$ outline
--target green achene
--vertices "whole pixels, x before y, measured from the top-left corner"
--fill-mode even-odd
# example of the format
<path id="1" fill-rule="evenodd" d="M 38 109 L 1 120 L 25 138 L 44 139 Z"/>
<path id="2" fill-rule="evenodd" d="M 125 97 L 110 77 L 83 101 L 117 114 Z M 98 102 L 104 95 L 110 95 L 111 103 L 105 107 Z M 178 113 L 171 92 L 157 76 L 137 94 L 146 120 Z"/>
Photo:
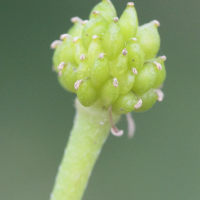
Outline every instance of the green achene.
<path id="1" fill-rule="evenodd" d="M 76 93 L 76 90 L 74 89 L 74 85 L 77 80 L 77 71 L 75 67 L 75 66 L 70 63 L 68 63 L 66 67 L 65 65 L 61 72 L 62 72 L 60 77 L 59 75 L 58 78 L 58 79 L 60 83 L 63 87 L 65 89 L 71 92 Z"/>
<path id="2" fill-rule="evenodd" d="M 53 70 L 57 72 L 59 72 L 59 70 L 57 68 L 61 62 L 60 57 L 59 58 L 60 53 L 61 45 L 59 45 L 55 47 L 55 49 L 54 54 L 52 59 L 53 65 Z"/>
<path id="3" fill-rule="evenodd" d="M 129 92 L 133 86 L 135 81 L 135 76 L 132 69 L 129 69 L 123 76 L 118 79 L 120 91 L 120 94 L 125 94 Z"/>
<path id="4" fill-rule="evenodd" d="M 154 105 L 158 98 L 157 94 L 155 90 L 151 88 L 151 89 L 146 92 L 138 97 L 143 100 L 141 101 L 143 102 L 141 107 L 133 111 L 138 112 L 143 112 L 148 110 Z"/>
<path id="5" fill-rule="evenodd" d="M 156 54 L 157 54 L 160 47 L 160 35 L 159 35 L 157 27 L 161 25 L 160 24 L 157 20 L 155 20 L 151 22 L 143 25 L 138 28 L 137 37 L 138 41 L 142 48 L 145 54 L 145 60 L 147 60 L 155 58 Z"/>
<path id="6" fill-rule="evenodd" d="M 102 41 L 101 41 L 100 37 L 99 37 L 95 35 L 93 35 L 92 40 L 89 46 L 88 51 L 88 63 L 91 67 L 91 69 L 94 64 L 94 62 L 98 57 L 100 53 L 104 52 L 102 45 Z"/>
<path id="7" fill-rule="evenodd" d="M 131 2 L 130 1 L 127 5 L 127 6 L 119 20 L 121 31 L 125 41 L 127 42 L 130 38 L 134 38 L 136 36 L 138 27 L 138 19 L 136 10 L 133 3 Z"/>
<path id="8" fill-rule="evenodd" d="M 83 79 L 87 77 L 90 77 L 91 69 L 89 64 L 88 63 L 88 58 L 83 54 L 82 54 L 79 59 L 80 59 L 80 61 L 77 71 L 77 76 L 78 80 L 79 80 Z"/>
<path id="9" fill-rule="evenodd" d="M 81 37 L 82 31 L 84 26 L 81 19 L 78 17 L 74 17 L 70 20 L 75 24 L 68 30 L 68 34 L 72 36 L 73 37 Z"/>
<path id="10" fill-rule="evenodd" d="M 105 82 L 102 87 L 100 91 L 100 96 L 104 106 L 107 107 L 111 105 L 116 101 L 119 96 L 119 87 L 117 85 L 118 83 L 116 79 L 115 78 L 111 78 Z M 115 84 L 116 81 L 116 86 Z"/>
<path id="11" fill-rule="evenodd" d="M 103 37 L 103 47 L 105 51 L 105 52 L 110 60 L 114 60 L 122 50 L 125 46 L 125 44 L 121 30 L 119 24 L 118 18 L 117 17 L 113 19 L 113 21 L 109 26 Z"/>
<path id="12" fill-rule="evenodd" d="M 105 53 L 101 53 L 97 59 L 95 61 L 93 66 L 91 70 L 91 78 L 92 82 L 96 88 L 101 88 L 102 84 L 107 80 L 109 79 L 110 75 L 109 61 L 107 57 L 103 54 Z"/>
<path id="13" fill-rule="evenodd" d="M 77 63 L 78 65 L 80 62 L 80 56 L 83 54 L 87 54 L 87 52 L 84 47 L 82 43 L 82 39 L 79 37 L 75 37 L 73 41 L 74 43 L 74 56 Z"/>
<path id="14" fill-rule="evenodd" d="M 166 78 L 166 70 L 164 62 L 166 59 L 166 57 L 164 56 L 160 56 L 162 57 L 159 57 L 155 59 L 151 60 L 154 62 L 158 62 L 157 63 L 161 64 L 161 70 L 158 71 L 155 82 L 153 86 L 154 89 L 155 87 L 155 89 L 160 87 L 164 82 L 164 81 Z"/>
<path id="15" fill-rule="evenodd" d="M 91 41 L 92 41 L 92 37 L 95 35 L 99 36 L 101 38 L 106 31 L 109 24 L 108 23 L 102 16 L 98 11 L 94 11 L 92 12 L 93 16 L 85 26 L 82 32 L 82 41 L 85 48 L 87 50 L 89 46 Z"/>
<path id="16" fill-rule="evenodd" d="M 117 78 L 118 78 L 125 74 L 128 68 L 128 57 L 127 53 L 128 53 L 126 49 L 123 49 L 123 50 L 116 59 L 110 62 L 110 65 L 111 75 Z"/>
<path id="17" fill-rule="evenodd" d="M 82 105 L 86 107 L 90 106 L 95 102 L 97 101 L 98 97 L 98 93 L 93 86 L 93 85 L 90 78 L 87 78 L 81 81 L 78 89 L 77 90 L 77 96 Z"/>
<path id="18" fill-rule="evenodd" d="M 75 64 L 76 64 L 76 61 L 74 55 L 74 44 L 71 36 L 67 35 L 66 36 L 65 38 L 64 36 L 63 42 L 60 47 L 60 49 L 59 58 L 61 62 L 67 62 L 65 63 L 69 62 Z"/>
<path id="19" fill-rule="evenodd" d="M 93 16 L 93 11 L 97 11 L 100 12 L 105 19 L 109 24 L 113 19 L 113 18 L 117 16 L 116 10 L 115 9 L 112 3 L 113 2 L 111 2 L 108 0 L 102 0 L 102 2 L 101 2 L 94 7 L 91 12 L 89 18 L 90 20 Z"/>
<path id="20" fill-rule="evenodd" d="M 134 92 L 130 91 L 128 93 L 120 95 L 116 102 L 114 104 L 112 108 L 114 112 L 118 113 L 119 114 L 125 114 L 130 112 L 134 110 L 134 108 L 138 101 L 138 97 Z"/>
<path id="21" fill-rule="evenodd" d="M 132 38 L 127 42 L 126 46 L 128 53 L 128 64 L 130 68 L 134 68 L 138 70 L 136 71 L 140 71 L 144 63 L 145 57 L 144 51 L 143 50 L 140 45 L 137 41 L 137 38 Z"/>
<path id="22" fill-rule="evenodd" d="M 151 88 L 152 88 L 156 80 L 156 77 L 158 70 L 156 66 L 153 62 L 146 62 L 143 67 L 140 73 L 138 73 L 135 79 L 135 82 L 133 86 L 132 90 L 138 94 L 142 94 L 149 90 Z"/>

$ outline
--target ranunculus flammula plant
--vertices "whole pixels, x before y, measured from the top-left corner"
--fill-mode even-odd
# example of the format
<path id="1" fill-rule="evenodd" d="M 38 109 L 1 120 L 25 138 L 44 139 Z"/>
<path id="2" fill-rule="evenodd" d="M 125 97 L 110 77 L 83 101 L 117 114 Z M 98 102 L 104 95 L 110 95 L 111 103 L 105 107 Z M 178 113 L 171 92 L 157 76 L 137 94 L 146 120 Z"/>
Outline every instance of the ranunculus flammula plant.
<path id="1" fill-rule="evenodd" d="M 118 130 L 115 125 L 122 114 L 126 114 L 129 126 L 129 137 L 132 137 L 134 132 L 134 123 L 129 112 L 141 112 L 146 111 L 152 107 L 157 100 L 162 102 L 164 95 L 161 89 L 166 76 L 165 64 L 166 56 L 157 56 L 160 46 L 160 37 L 158 31 L 160 24 L 156 19 L 138 27 L 138 18 L 134 3 L 129 2 L 119 19 L 112 3 L 108 0 L 104 0 L 93 8 L 89 16 L 89 20 L 83 20 L 78 17 L 74 17 L 71 19 L 73 26 L 65 33 L 60 36 L 60 40 L 56 40 L 51 44 L 51 48 L 55 49 L 53 57 L 53 69 L 58 75 L 58 79 L 62 87 L 68 91 L 77 94 L 77 98 L 75 102 L 77 112 L 70 137 L 56 180 L 53 192 L 51 195 L 51 200 L 80 200 L 87 184 L 91 171 L 110 130 L 113 135 L 118 136 L 123 135 L 123 130 Z"/>

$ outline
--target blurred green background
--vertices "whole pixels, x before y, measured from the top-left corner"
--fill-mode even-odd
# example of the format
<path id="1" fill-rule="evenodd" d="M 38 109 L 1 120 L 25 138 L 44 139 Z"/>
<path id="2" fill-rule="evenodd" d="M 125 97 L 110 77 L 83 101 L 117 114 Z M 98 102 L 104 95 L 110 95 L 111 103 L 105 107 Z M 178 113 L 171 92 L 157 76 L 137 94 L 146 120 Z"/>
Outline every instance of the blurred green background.
<path id="1" fill-rule="evenodd" d="M 158 103 L 148 112 L 133 115 L 137 126 L 136 136 L 130 141 L 125 135 L 121 138 L 110 136 L 105 145 L 94 171 L 83 199 L 88 200 L 108 200 L 112 199 L 119 200 L 125 199 L 142 200 L 200 200 L 200 105 L 199 79 L 200 69 L 199 63 L 200 41 L 200 14 L 199 10 L 200 1 L 195 0 L 187 1 L 135 0 L 135 5 L 137 9 L 140 25 L 156 18 L 161 22 L 160 32 L 162 41 L 161 49 L 159 55 L 166 55 L 168 59 L 166 63 L 167 77 L 164 88 L 165 98 L 162 103 Z M 9 0 L 0 2 L 0 200 L 48 200 L 70 131 L 75 113 L 73 102 L 75 96 L 64 91 L 57 82 L 56 74 L 52 72 L 51 65 L 52 52 L 49 46 L 52 41 L 59 38 L 60 34 L 65 33 L 71 25 L 70 18 L 77 15 L 84 19 L 88 17 L 90 10 L 99 0 L 59 0 L 55 1 L 41 0 L 32 1 L 28 0 Z M 112 0 L 120 16 L 127 2 L 120 0 Z M 124 116 L 118 126 L 127 132 L 127 124 Z"/>

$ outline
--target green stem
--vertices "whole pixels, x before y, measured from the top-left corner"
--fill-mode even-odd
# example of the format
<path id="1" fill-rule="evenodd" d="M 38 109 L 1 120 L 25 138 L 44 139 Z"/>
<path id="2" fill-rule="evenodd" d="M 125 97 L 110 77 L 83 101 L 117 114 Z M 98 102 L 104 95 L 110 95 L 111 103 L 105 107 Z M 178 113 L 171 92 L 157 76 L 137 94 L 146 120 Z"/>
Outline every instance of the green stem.
<path id="1" fill-rule="evenodd" d="M 65 153 L 60 166 L 54 187 L 53 192 L 51 196 L 51 200 L 80 200 L 82 197 L 92 171 L 94 165 L 101 151 L 101 149 L 107 138 L 111 127 L 108 110 L 103 109 L 101 104 L 98 102 L 94 105 L 87 108 L 82 106 L 76 98 L 75 104 L 77 112 L 75 118 L 74 122 L 74 126 L 71 132 L 70 136 L 69 141 L 66 148 Z M 114 123 L 118 121 L 121 116 L 114 114 L 112 115 Z"/>

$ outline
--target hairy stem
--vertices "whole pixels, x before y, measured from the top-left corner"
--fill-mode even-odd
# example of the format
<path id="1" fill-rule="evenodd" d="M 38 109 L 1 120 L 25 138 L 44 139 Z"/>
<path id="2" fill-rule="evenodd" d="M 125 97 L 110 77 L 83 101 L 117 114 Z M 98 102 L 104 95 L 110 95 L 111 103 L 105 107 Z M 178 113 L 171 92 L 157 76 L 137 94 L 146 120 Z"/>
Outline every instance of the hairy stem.
<path id="1" fill-rule="evenodd" d="M 69 141 L 66 148 L 58 173 L 54 187 L 53 192 L 51 195 L 51 200 L 80 200 L 82 197 L 92 171 L 94 165 L 101 151 L 101 149 L 107 138 L 111 127 L 108 110 L 103 109 L 101 104 L 102 103 L 98 102 L 92 106 L 87 108 L 82 106 L 76 98 L 75 104 L 76 108 L 76 114 L 74 122 L 74 126 L 71 132 Z M 119 120 L 120 116 L 115 114 L 112 115 L 114 123 L 115 123 Z"/>

